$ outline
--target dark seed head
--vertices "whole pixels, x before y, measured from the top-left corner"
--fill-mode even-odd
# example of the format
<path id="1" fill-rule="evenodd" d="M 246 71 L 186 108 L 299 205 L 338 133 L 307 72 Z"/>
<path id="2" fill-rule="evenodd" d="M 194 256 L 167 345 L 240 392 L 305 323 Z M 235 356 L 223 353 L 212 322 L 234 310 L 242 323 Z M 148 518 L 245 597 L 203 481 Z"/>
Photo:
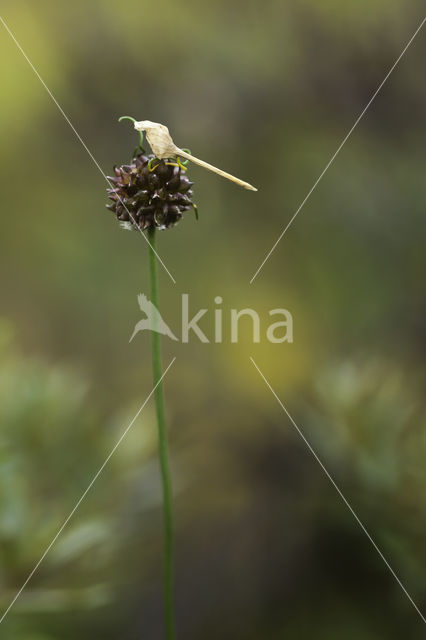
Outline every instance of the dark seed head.
<path id="1" fill-rule="evenodd" d="M 194 207 L 191 188 L 193 184 L 186 176 L 184 169 L 176 165 L 174 159 L 169 160 L 159 160 L 152 155 L 146 155 L 141 153 L 132 159 L 132 163 L 118 167 L 114 167 L 114 176 L 109 179 L 111 188 L 107 189 L 108 196 L 113 203 L 106 205 L 109 210 L 114 211 L 118 220 L 129 223 L 126 228 L 139 229 L 143 230 L 153 226 L 163 229 L 170 227 L 177 223 L 182 217 L 183 212 Z"/>

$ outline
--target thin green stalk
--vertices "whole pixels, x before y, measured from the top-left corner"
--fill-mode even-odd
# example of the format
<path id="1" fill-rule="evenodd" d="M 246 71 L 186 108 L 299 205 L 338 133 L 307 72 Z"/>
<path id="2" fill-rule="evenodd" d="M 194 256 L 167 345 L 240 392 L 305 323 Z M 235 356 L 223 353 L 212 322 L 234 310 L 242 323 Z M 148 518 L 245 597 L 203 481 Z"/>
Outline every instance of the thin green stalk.
<path id="1" fill-rule="evenodd" d="M 164 612 L 166 635 L 167 640 L 175 640 L 174 604 L 173 589 L 174 584 L 173 569 L 173 519 L 171 478 L 169 464 L 168 444 L 165 417 L 163 383 L 158 381 L 162 378 L 161 344 L 161 337 L 154 324 L 152 334 L 152 360 L 154 385 L 156 385 L 155 396 L 155 401 L 158 429 L 158 446 L 162 480 L 164 531 Z M 150 290 L 151 301 L 159 310 L 158 289 L 157 259 L 155 254 L 156 242 L 156 228 L 151 226 L 148 230 L 148 237 L 150 244 L 149 250 Z"/>

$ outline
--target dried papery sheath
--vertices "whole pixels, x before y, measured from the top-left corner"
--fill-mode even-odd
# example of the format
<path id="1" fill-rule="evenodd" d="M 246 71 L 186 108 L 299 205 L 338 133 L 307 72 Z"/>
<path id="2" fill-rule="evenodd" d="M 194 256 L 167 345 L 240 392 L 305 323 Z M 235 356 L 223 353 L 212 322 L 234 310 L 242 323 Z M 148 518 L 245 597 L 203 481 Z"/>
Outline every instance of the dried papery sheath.
<path id="1" fill-rule="evenodd" d="M 197 212 L 196 206 L 192 200 L 193 193 L 192 188 L 193 184 L 185 174 L 185 168 L 177 164 L 174 160 L 160 159 L 153 155 L 138 153 L 132 160 L 130 164 L 114 168 L 114 176 L 108 178 L 113 188 L 106 189 L 112 202 L 106 207 L 114 212 L 124 228 L 144 230 L 153 227 L 160 229 L 166 229 L 178 223 L 185 212 L 191 209 Z"/>
<path id="2" fill-rule="evenodd" d="M 141 132 L 145 132 L 147 141 L 150 145 L 153 152 L 158 158 L 182 157 L 193 162 L 198 165 L 227 179 L 240 186 L 252 191 L 258 191 L 255 187 L 249 183 L 242 180 L 194 156 L 186 150 L 177 146 L 174 142 L 167 127 L 161 123 L 157 123 L 147 120 L 142 121 L 134 121 L 134 126 L 137 131 Z"/>

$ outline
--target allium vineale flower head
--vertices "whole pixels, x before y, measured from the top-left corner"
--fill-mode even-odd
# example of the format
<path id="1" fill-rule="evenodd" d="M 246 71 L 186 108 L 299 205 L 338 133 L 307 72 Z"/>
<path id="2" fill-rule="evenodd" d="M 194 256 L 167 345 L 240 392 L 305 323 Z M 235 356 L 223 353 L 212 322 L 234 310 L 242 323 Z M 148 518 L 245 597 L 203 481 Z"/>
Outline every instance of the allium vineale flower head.
<path id="1" fill-rule="evenodd" d="M 192 199 L 193 193 L 192 188 L 193 184 L 185 174 L 185 167 L 174 160 L 158 159 L 153 155 L 148 155 L 141 152 L 135 154 L 130 164 L 114 168 L 114 176 L 108 178 L 112 186 L 107 191 L 112 202 L 106 207 L 113 211 L 124 228 L 144 230 L 153 226 L 159 229 L 169 228 L 179 222 L 185 212 L 192 208 L 197 214 L 197 209 Z"/>

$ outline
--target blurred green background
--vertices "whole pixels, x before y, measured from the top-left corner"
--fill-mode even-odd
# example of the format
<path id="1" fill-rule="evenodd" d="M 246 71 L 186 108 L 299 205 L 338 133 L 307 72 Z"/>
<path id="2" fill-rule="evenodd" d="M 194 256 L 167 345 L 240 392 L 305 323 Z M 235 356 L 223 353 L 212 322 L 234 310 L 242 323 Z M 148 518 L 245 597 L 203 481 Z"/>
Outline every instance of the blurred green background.
<path id="1" fill-rule="evenodd" d="M 209 640 L 425 638 L 424 624 L 249 361 L 253 356 L 422 611 L 426 613 L 425 320 L 425 82 L 426 35 L 422 31 L 254 283 L 248 282 L 422 19 L 425 5 L 419 0 L 289 0 L 113 2 L 3 2 L 0 13 L 106 173 L 129 160 L 137 139 L 130 124 L 116 121 L 123 114 L 166 123 L 178 145 L 258 186 L 259 194 L 249 193 L 193 165 L 189 169 L 201 215 L 198 224 L 189 213 L 176 229 L 159 233 L 159 252 L 177 281 L 176 286 L 161 269 L 162 313 L 174 330 L 179 328 L 181 293 L 190 293 L 190 309 L 210 308 L 201 325 L 212 336 L 214 296 L 222 296 L 225 317 L 231 307 L 257 309 L 266 323 L 268 309 L 285 306 L 294 316 L 294 344 L 253 344 L 248 331 L 238 344 L 213 344 L 163 342 L 165 364 L 178 357 L 165 379 L 175 493 L 178 637 Z M 135 295 L 148 292 L 147 247 L 139 234 L 122 231 L 106 207 L 106 183 L 4 28 L 0 27 L 2 190 L 0 368 L 0 604 L 4 611 L 152 387 L 148 333 L 127 342 L 140 313 Z M 155 424 L 151 401 L 1 626 L 0 636 L 7 640 L 162 639 L 161 568 L 162 527 Z"/>

